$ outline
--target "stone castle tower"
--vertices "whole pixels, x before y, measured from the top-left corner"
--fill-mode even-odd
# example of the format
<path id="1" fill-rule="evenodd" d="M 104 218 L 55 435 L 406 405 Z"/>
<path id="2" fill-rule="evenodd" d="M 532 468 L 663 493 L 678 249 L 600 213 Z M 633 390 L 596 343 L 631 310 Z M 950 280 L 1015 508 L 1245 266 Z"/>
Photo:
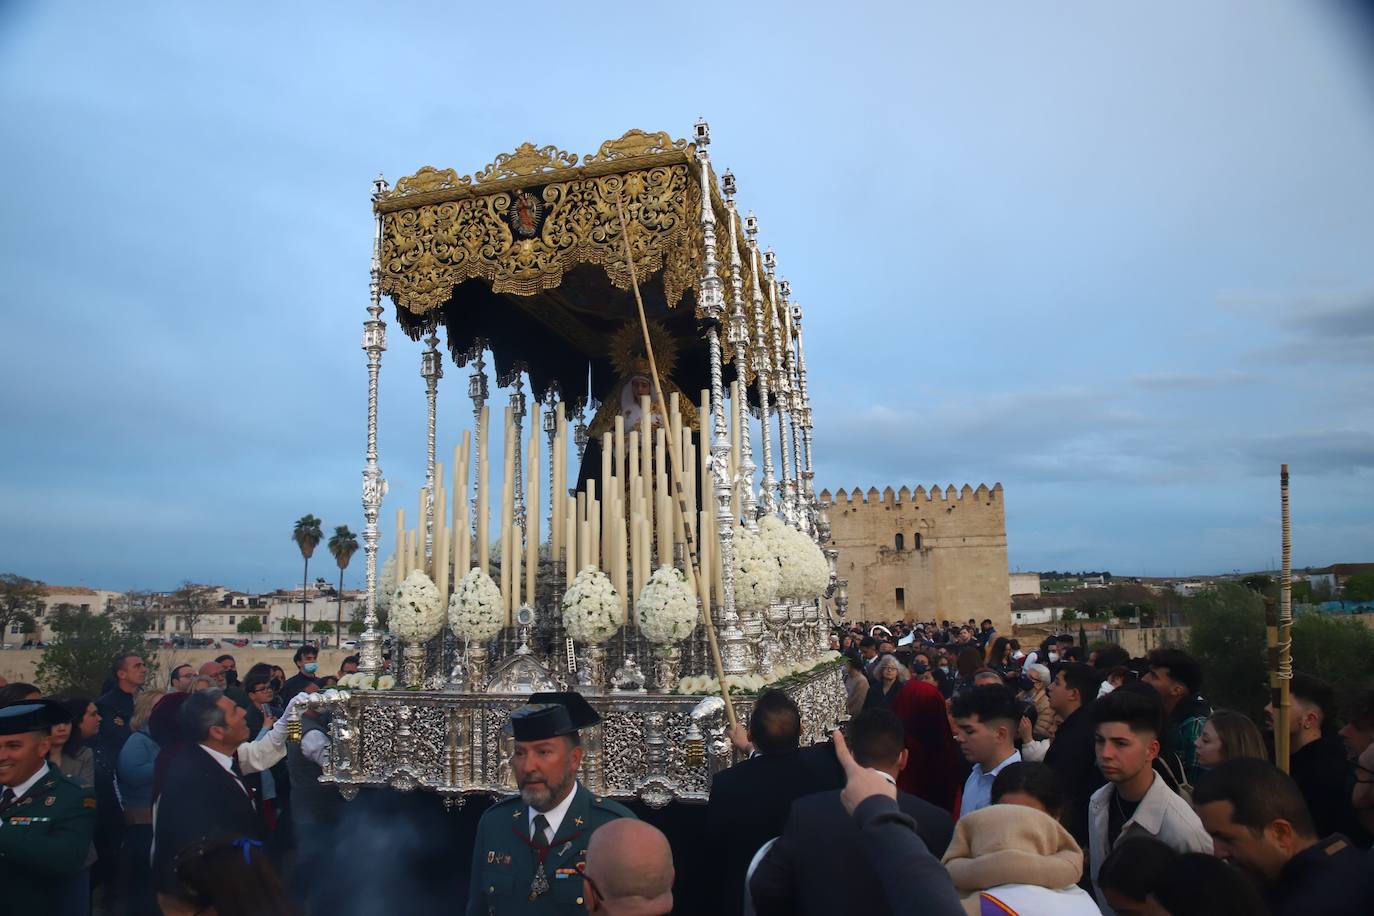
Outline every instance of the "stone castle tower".
<path id="1" fill-rule="evenodd" d="M 820 500 L 827 512 L 831 528 L 830 546 L 838 549 L 837 574 L 849 580 L 849 618 L 859 620 L 961 620 L 990 618 L 1000 633 L 1010 633 L 1010 594 L 1003 489 L 1000 483 L 993 486 L 930 488 L 876 491 L 821 491 Z"/>

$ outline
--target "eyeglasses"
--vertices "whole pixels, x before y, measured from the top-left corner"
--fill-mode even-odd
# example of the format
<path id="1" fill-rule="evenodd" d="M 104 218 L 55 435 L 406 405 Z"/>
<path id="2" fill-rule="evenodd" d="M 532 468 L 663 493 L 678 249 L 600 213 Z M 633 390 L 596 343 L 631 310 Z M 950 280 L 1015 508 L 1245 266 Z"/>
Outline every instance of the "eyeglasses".
<path id="1" fill-rule="evenodd" d="M 600 891 L 595 882 L 584 870 L 582 876 L 588 892 L 594 902 L 601 903 L 605 901 L 605 897 Z"/>

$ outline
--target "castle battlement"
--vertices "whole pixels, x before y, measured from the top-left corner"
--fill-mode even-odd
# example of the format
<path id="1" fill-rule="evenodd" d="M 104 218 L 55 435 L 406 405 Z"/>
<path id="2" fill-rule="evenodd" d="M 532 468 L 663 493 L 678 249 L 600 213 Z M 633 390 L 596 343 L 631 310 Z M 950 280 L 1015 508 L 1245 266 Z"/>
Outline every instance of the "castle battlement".
<path id="1" fill-rule="evenodd" d="M 891 507 L 908 503 L 960 502 L 966 499 L 988 504 L 1001 502 L 1003 487 L 998 481 L 990 488 L 982 483 L 975 489 L 966 483 L 958 491 L 952 484 L 942 489 L 937 483 L 928 490 L 919 484 L 914 491 L 905 486 L 896 492 L 889 486 L 880 493 L 876 488 L 870 487 L 866 494 L 857 487 L 849 491 L 842 487 L 833 494 L 827 489 L 822 490 L 818 497 L 821 503 L 827 505 L 866 505 Z"/>

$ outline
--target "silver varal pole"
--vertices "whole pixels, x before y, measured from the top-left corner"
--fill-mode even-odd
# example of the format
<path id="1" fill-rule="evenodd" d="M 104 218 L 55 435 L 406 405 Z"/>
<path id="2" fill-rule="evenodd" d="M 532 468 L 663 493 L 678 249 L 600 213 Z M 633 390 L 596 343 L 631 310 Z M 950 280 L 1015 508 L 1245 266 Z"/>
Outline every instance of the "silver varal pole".
<path id="1" fill-rule="evenodd" d="M 736 374 L 739 383 L 740 437 L 737 473 L 734 485 L 739 496 L 739 508 L 744 524 L 750 531 L 757 532 L 757 504 L 753 489 L 756 467 L 753 460 L 751 425 L 749 420 L 747 382 L 749 374 L 751 345 L 743 303 L 742 263 L 739 252 L 738 235 L 738 214 L 735 200 L 736 182 L 732 173 L 727 170 L 721 180 L 729 217 L 729 240 L 731 275 L 731 294 L 730 339 L 734 346 Z"/>
<path id="2" fill-rule="evenodd" d="M 387 485 L 379 467 L 377 446 L 378 408 L 378 388 L 381 357 L 386 348 L 386 324 L 381 319 L 382 312 L 380 283 L 383 216 L 378 211 L 375 216 L 374 247 L 371 261 L 369 318 L 365 321 L 362 348 L 366 352 L 369 377 L 365 468 L 363 472 L 362 501 L 365 517 L 363 535 L 365 559 L 366 589 L 364 617 L 364 631 L 360 639 L 359 668 L 366 675 L 377 675 L 382 669 L 381 645 L 382 639 L 378 629 L 377 606 L 377 555 L 379 535 L 378 522 L 380 508 L 387 491 Z M 373 183 L 372 201 L 375 207 L 390 189 L 387 183 L 380 175 Z"/>
<path id="3" fill-rule="evenodd" d="M 716 503 L 716 520 L 722 570 L 722 604 L 719 626 L 721 664 L 724 675 L 744 675 L 748 668 L 747 652 L 735 605 L 734 578 L 734 529 L 736 524 L 732 508 L 732 485 L 728 472 L 730 444 L 724 409 L 722 363 L 719 335 L 719 324 L 724 312 L 724 296 L 717 270 L 716 231 L 711 195 L 711 172 L 708 151 L 709 131 L 704 122 L 698 122 L 695 132 L 702 193 L 702 221 L 705 255 L 700 286 L 700 299 L 703 313 L 709 322 L 708 337 L 711 389 L 711 423 L 713 431 L 710 465 Z"/>
<path id="4" fill-rule="evenodd" d="M 763 475 L 759 491 L 758 512 L 760 516 L 772 514 L 778 509 L 775 494 L 777 483 L 774 473 L 771 433 L 769 426 L 769 379 L 771 360 L 763 309 L 763 296 L 759 278 L 761 269 L 757 238 L 758 227 L 756 216 L 751 212 L 744 218 L 751 260 L 753 320 L 755 335 L 753 361 L 759 396 L 761 443 L 763 454 Z"/>
<path id="5" fill-rule="evenodd" d="M 426 347 L 422 354 L 421 376 L 425 380 L 427 403 L 426 476 L 424 553 L 429 575 L 437 581 L 437 572 L 433 560 L 436 495 L 436 456 L 437 394 L 438 382 L 443 373 L 441 355 L 437 348 L 438 341 L 436 326 L 432 325 L 425 341 Z"/>

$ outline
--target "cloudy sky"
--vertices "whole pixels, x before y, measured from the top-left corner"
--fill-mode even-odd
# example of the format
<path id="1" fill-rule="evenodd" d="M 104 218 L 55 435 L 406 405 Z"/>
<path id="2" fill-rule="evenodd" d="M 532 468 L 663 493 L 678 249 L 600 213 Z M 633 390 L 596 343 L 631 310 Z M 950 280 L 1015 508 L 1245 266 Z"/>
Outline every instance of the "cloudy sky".
<path id="1" fill-rule="evenodd" d="M 819 487 L 1004 483 L 1012 568 L 1097 568 L 1162 575 L 1263 568 L 1278 558 L 1278 463 L 1292 464 L 1296 564 L 1374 559 L 1374 60 L 1367 37 L 1327 2 L 957 3 L 741 4 L 551 4 L 539 15 L 499 13 L 500 4 L 98 4 L 12 0 L 0 7 L 0 110 L 5 111 L 0 267 L 5 289 L 0 569 L 64 583 L 165 589 L 186 578 L 254 589 L 287 584 L 300 573 L 290 525 L 306 511 L 359 531 L 366 372 L 358 341 L 367 298 L 370 180 L 380 171 L 393 180 L 427 163 L 470 173 L 526 139 L 584 153 L 633 126 L 686 136 L 698 115 L 710 120 L 716 167 L 730 166 L 807 315 L 807 353 L 817 425 Z M 383 372 L 381 461 L 394 493 L 411 505 L 423 474 L 423 397 L 418 348 L 393 330 Z M 441 442 L 455 442 L 470 415 L 463 373 L 451 368 L 441 391 Z"/>

